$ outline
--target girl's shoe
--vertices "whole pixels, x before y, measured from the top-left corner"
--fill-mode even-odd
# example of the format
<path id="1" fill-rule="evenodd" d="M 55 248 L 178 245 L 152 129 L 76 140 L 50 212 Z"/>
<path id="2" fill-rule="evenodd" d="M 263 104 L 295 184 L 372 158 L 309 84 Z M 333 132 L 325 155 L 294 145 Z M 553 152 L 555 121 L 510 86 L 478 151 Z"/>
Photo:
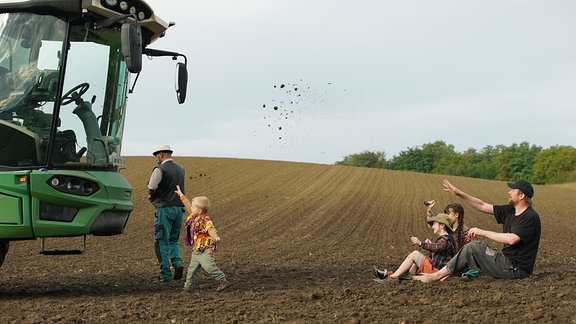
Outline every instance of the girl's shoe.
<path id="1" fill-rule="evenodd" d="M 376 278 L 382 280 L 387 278 L 388 276 L 388 271 L 386 269 L 382 270 L 380 270 L 375 266 L 372 268 L 374 269 L 374 273 Z"/>

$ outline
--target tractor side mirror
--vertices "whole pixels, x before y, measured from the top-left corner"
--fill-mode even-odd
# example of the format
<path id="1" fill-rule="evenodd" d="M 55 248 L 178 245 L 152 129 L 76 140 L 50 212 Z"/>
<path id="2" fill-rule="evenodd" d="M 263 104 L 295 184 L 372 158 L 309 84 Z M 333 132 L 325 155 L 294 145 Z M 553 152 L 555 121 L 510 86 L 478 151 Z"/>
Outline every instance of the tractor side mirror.
<path id="1" fill-rule="evenodd" d="M 140 26 L 134 24 L 124 23 L 121 28 L 121 41 L 122 53 L 128 69 L 132 73 L 139 73 L 142 68 L 142 34 Z"/>
<path id="2" fill-rule="evenodd" d="M 187 90 L 188 73 L 186 63 L 178 62 L 176 66 L 176 89 L 177 99 L 179 104 L 183 104 L 185 102 Z"/>

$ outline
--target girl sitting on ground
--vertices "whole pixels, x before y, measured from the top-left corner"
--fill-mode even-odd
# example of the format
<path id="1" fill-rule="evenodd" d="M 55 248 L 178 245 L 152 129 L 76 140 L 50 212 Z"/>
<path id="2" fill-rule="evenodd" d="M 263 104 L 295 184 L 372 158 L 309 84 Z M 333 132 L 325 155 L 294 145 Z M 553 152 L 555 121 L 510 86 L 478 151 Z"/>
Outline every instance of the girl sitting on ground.
<path id="1" fill-rule="evenodd" d="M 411 252 L 398 268 L 396 271 L 390 274 L 386 269 L 380 270 L 374 266 L 375 281 L 382 281 L 388 278 L 399 279 L 410 279 L 405 275 L 415 275 L 425 273 L 434 273 L 440 269 L 457 253 L 456 249 L 456 245 L 452 236 L 452 229 L 450 225 L 450 216 L 441 213 L 435 216 L 427 217 L 427 223 L 432 224 L 432 228 L 435 234 L 439 236 L 435 243 L 428 240 L 422 241 L 415 237 L 410 238 L 410 242 L 429 252 L 426 255 L 417 250 Z"/>
<path id="2" fill-rule="evenodd" d="M 447 205 L 444 209 L 444 213 L 448 215 L 450 219 L 450 225 L 453 230 L 452 235 L 454 239 L 456 246 L 457 253 L 463 246 L 471 241 L 472 237 L 468 235 L 469 228 L 464 224 L 464 209 L 462 205 L 458 203 L 452 203 Z M 427 207 L 427 213 L 426 213 L 428 217 L 434 216 L 433 208 L 437 202 L 434 200 L 424 202 Z"/>

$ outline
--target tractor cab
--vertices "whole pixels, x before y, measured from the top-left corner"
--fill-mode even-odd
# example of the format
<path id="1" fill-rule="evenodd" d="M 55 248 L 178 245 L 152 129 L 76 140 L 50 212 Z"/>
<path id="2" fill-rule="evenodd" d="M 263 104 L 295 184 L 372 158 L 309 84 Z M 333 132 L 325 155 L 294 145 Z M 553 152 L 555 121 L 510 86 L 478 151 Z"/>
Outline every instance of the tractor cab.
<path id="1" fill-rule="evenodd" d="M 26 13 L 0 14 L 0 88 L 0 135 L 2 142 L 0 149 L 0 166 L 8 168 L 53 168 L 76 169 L 113 170 L 124 165 L 120 156 L 129 76 L 121 46 L 121 33 L 111 28 L 93 29 L 87 21 L 68 22 L 55 16 Z"/>

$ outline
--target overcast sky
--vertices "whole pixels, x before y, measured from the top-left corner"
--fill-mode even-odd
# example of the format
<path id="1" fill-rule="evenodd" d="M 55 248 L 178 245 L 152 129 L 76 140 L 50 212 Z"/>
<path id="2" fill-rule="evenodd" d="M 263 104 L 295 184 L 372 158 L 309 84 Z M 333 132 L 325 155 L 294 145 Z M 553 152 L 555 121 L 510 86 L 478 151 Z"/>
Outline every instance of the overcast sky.
<path id="1" fill-rule="evenodd" d="M 347 155 L 364 151 L 384 151 L 388 159 L 409 148 L 442 140 L 460 152 L 470 148 L 481 149 L 488 145 L 508 145 L 525 141 L 546 148 L 555 145 L 576 145 L 576 0 L 479 0 L 473 1 L 347 0 L 147 0 L 160 18 L 177 23 L 150 48 L 179 51 L 188 57 L 189 83 L 186 104 L 178 105 L 174 89 L 175 62 L 167 58 L 144 59 L 143 69 L 129 102 L 123 148 L 124 156 L 149 155 L 158 144 L 171 144 L 176 156 L 228 157 L 332 164 Z"/>

